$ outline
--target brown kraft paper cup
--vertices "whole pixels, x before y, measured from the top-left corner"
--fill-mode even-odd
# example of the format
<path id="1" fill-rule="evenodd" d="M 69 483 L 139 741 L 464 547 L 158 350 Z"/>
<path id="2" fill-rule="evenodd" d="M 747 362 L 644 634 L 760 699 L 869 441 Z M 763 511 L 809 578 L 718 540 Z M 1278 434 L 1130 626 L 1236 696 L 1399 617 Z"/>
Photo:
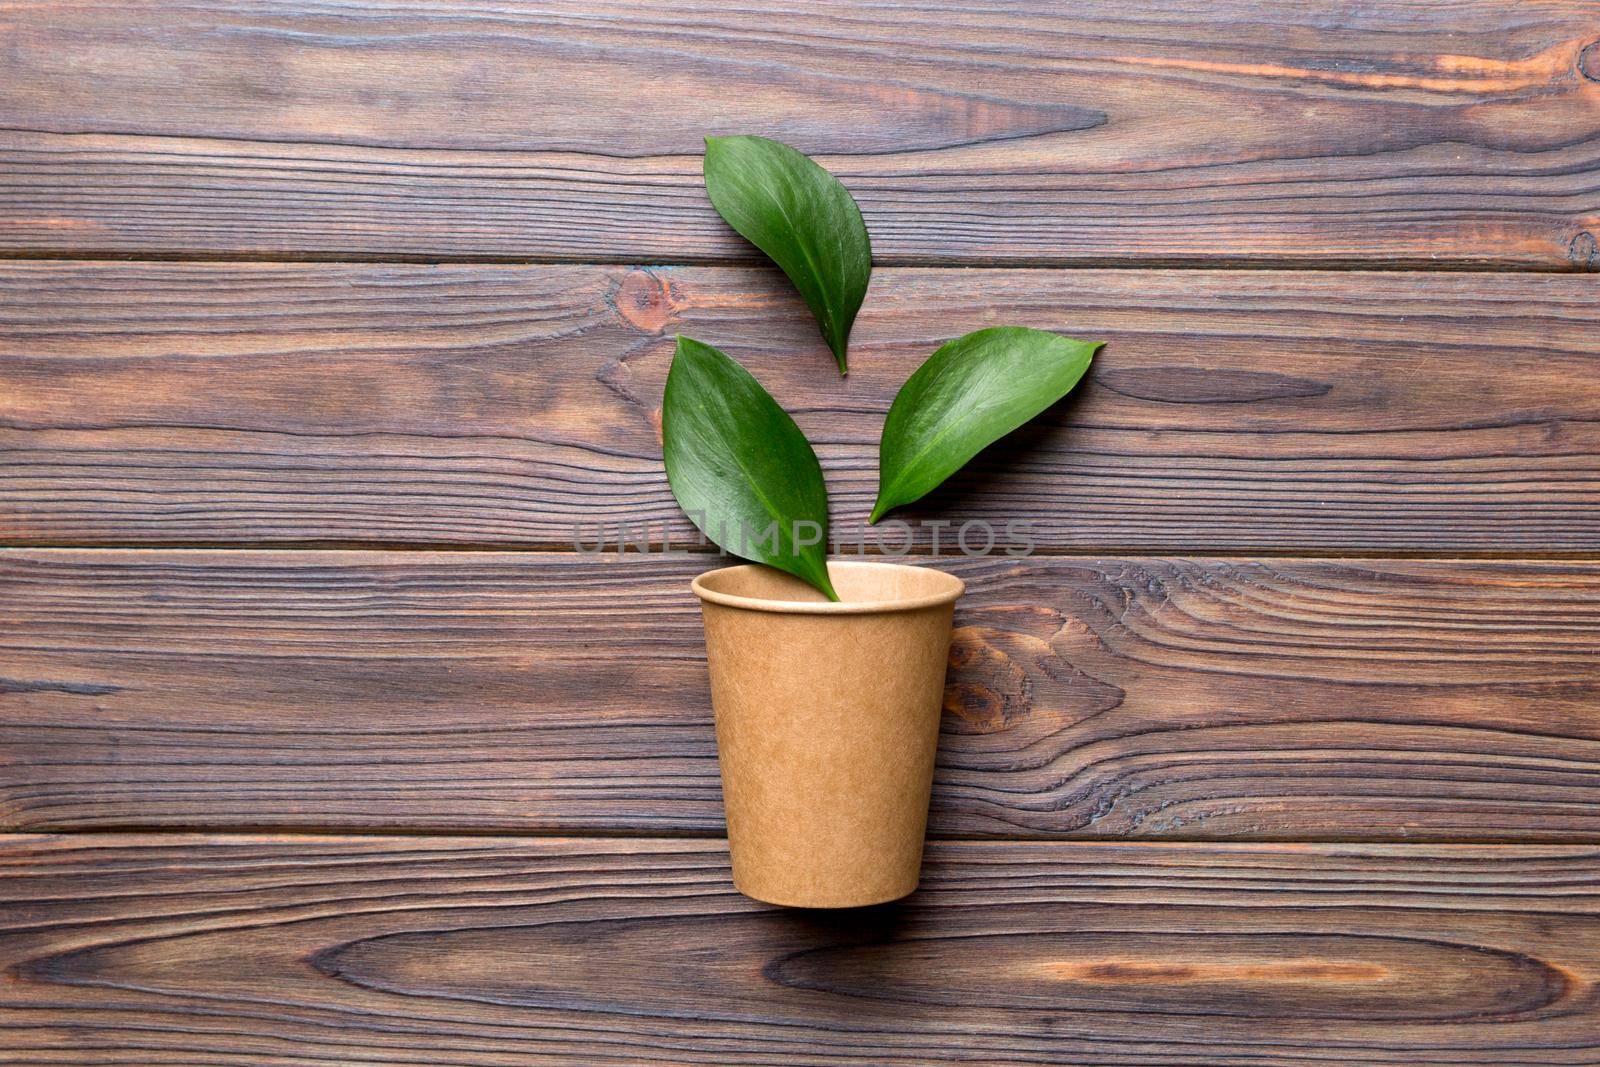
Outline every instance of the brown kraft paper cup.
<path id="1" fill-rule="evenodd" d="M 830 577 L 843 602 L 830 602 L 803 581 L 771 568 L 746 564 L 712 571 L 695 579 L 692 588 L 702 602 L 714 713 L 735 887 L 749 897 L 779 905 L 819 908 L 864 906 L 893 900 L 912 892 L 918 883 L 955 601 L 965 588 L 959 578 L 930 568 L 875 562 L 831 562 Z"/>

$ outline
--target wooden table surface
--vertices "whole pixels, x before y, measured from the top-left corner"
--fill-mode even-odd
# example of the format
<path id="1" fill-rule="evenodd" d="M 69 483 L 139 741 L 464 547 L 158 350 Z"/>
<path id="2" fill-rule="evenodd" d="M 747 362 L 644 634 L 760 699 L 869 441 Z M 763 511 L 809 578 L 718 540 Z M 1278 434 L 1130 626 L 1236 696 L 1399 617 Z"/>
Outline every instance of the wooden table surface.
<path id="1" fill-rule="evenodd" d="M 650 0 L 42 2 L 0 5 L 0 1065 L 1024 1065 L 1600 1064 L 1600 8 L 1591 0 L 832 2 Z M 969 582 L 955 637 L 923 890 L 899 905 L 836 913 L 777 910 L 738 897 L 729 882 L 698 611 L 686 585 L 713 557 L 574 553 L 573 527 L 685 539 L 660 463 L 659 402 L 676 331 L 711 339 L 755 371 L 818 444 L 844 533 L 858 532 L 875 484 L 877 427 L 898 384 L 940 341 L 990 323 L 1019 323 L 1109 341 L 1082 389 L 905 517 L 1032 521 L 1037 555 L 940 560 Z M 793 289 L 713 214 L 698 177 L 702 136 L 759 131 L 819 156 L 859 197 L 879 263 L 842 382 Z"/>

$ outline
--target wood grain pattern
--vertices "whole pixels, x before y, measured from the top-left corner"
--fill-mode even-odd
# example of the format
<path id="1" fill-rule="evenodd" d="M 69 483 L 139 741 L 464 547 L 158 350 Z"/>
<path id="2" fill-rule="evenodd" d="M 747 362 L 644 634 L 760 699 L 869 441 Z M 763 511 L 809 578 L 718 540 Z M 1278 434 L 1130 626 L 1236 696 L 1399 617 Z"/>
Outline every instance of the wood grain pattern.
<path id="1" fill-rule="evenodd" d="M 245 255 L 484 256 L 670 262 L 751 255 L 712 212 L 699 185 L 703 135 L 761 131 L 817 154 L 855 191 L 884 262 L 1436 264 L 1561 269 L 1600 268 L 1600 15 L 1589 0 L 1409 2 L 1380 4 L 1085 0 L 909 4 L 557 0 L 399 5 L 377 0 L 259 5 L 73 2 L 9 6 L 0 61 L 0 245 L 13 252 Z"/>
<path id="2" fill-rule="evenodd" d="M 721 268 L 89 264 L 10 264 L 0 270 L 0 539 L 14 543 L 375 542 L 572 546 L 576 535 L 616 537 L 620 523 L 682 541 L 692 533 L 671 498 L 659 457 L 659 399 L 677 331 L 715 343 L 751 367 L 819 445 L 842 538 L 857 540 L 875 492 L 877 436 L 894 391 L 940 342 L 982 325 L 1010 322 L 1108 340 L 1087 382 L 1063 404 L 989 452 L 903 519 L 952 521 L 943 549 L 963 522 L 1029 520 L 1039 546 L 1101 550 L 1592 552 L 1600 550 L 1600 351 L 1595 282 L 1578 276 L 1363 273 L 880 270 L 855 330 L 851 378 L 838 380 L 805 307 L 775 270 Z"/>
<path id="3" fill-rule="evenodd" d="M 931 1065 L 1600 1065 L 1600 562 L 1600 440 L 1600 346 L 1593 279 L 1600 260 L 1600 12 L 1590 0 L 1266 4 L 1260 0 L 853 2 L 582 0 L 55 3 L 0 13 L 0 546 L 0 614 L 0 830 L 0 860 L 0 1066 Z M 941 340 L 1004 321 L 1109 341 L 1084 389 L 912 511 L 918 551 L 953 553 L 954 527 L 1028 519 L 1041 557 L 940 560 L 970 583 L 955 631 L 924 890 L 903 904 L 843 913 L 772 910 L 733 893 L 721 840 L 722 821 L 698 612 L 686 586 L 711 555 L 246 550 L 335 545 L 566 549 L 578 538 L 689 539 L 660 467 L 659 398 L 676 331 L 718 344 L 749 365 L 819 444 L 843 541 L 855 541 L 875 488 L 877 431 L 896 387 Z M 704 133 L 767 132 L 819 156 L 861 200 L 880 264 L 841 383 L 796 295 L 709 209 L 698 174 Z M 414 264 L 16 262 L 17 257 L 419 261 Z M 1518 274 L 1173 270 L 1178 267 L 1483 268 Z M 311 836 L 315 829 L 479 836 Z M 228 545 L 236 550 L 46 547 Z"/>
<path id="4" fill-rule="evenodd" d="M 768 909 L 732 892 L 721 842 L 386 838 L 107 837 L 0 839 L 0 1039 L 7 1064 L 406 1065 L 923 1065 L 939 1063 L 1300 1067 L 1306 1063 L 1520 1067 L 1600 1063 L 1600 854 L 1576 846 L 1377 846 L 950 843 L 931 846 L 922 890 L 902 904 L 836 913 Z"/>
<path id="5" fill-rule="evenodd" d="M 590 560 L 569 554 L 31 550 L 0 555 L 0 824 L 16 829 L 331 827 L 720 833 L 721 814 L 699 612 L 686 586 L 707 560 L 636 555 Z M 957 618 L 932 825 L 935 834 L 1530 839 L 1595 838 L 1600 820 L 1600 564 L 1083 559 L 945 560 L 970 586 Z"/>

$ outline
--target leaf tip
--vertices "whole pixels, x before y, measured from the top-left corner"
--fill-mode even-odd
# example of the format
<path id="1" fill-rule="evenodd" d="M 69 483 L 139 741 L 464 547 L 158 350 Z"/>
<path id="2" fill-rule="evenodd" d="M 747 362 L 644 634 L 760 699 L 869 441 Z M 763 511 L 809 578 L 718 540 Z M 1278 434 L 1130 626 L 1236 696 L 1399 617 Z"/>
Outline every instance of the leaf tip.
<path id="1" fill-rule="evenodd" d="M 832 337 L 826 337 L 828 346 L 835 359 L 841 377 L 848 377 L 848 338 L 839 339 Z"/>
<path id="2" fill-rule="evenodd" d="M 824 593 L 831 602 L 842 602 L 841 598 L 834 588 L 824 562 L 820 576 L 811 583 Z"/>

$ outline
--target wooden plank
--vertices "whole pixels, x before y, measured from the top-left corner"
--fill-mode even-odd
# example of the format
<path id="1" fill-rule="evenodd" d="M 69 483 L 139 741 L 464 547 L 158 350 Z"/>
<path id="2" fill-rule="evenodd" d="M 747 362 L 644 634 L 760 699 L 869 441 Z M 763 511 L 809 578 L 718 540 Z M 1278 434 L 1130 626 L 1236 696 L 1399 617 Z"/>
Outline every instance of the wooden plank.
<path id="1" fill-rule="evenodd" d="M 1041 547 L 1151 552 L 1260 551 L 1589 552 L 1600 550 L 1600 331 L 1595 330 L 1595 282 L 1576 276 L 1367 273 L 880 270 L 855 331 L 850 379 L 839 380 L 804 305 L 773 270 L 734 268 L 89 264 L 9 264 L 0 268 L 0 536 L 13 544 L 361 541 L 567 547 L 627 523 L 684 541 L 692 532 L 671 499 L 659 457 L 659 398 L 678 330 L 725 347 L 763 380 L 818 444 L 830 480 L 837 531 L 855 542 L 875 491 L 877 438 L 893 392 L 938 343 L 985 324 L 1012 322 L 1109 340 L 1087 383 L 1064 404 L 990 452 L 904 519 L 993 522 L 1027 519 Z"/>
<path id="2" fill-rule="evenodd" d="M 922 890 L 902 904 L 841 912 L 780 910 L 752 903 L 731 891 L 721 842 L 464 838 L 102 836 L 0 839 L 0 1016 L 7 1064 L 352 1064 L 815 1065 L 971 1063 L 1109 1065 L 1477 1064 L 1519 1067 L 1600 1063 L 1600 858 L 1591 847 L 945 843 L 931 847 Z"/>
<path id="3" fill-rule="evenodd" d="M 819 155 L 857 194 L 884 262 L 1438 264 L 1564 269 L 1600 267 L 1600 16 L 1591 0 L 1412 2 L 1380 4 L 1085 0 L 1066 9 L 1052 2 L 791 5 L 769 0 L 727 6 L 702 0 L 510 0 L 494 4 L 263 4 L 76 1 L 9 7 L 0 83 L 0 248 L 23 253 L 478 256 L 677 261 L 750 255 L 708 208 L 698 162 L 704 134 L 763 131 Z"/>
<path id="4" fill-rule="evenodd" d="M 721 833 L 721 810 L 698 608 L 686 586 L 707 561 L 641 556 L 588 560 L 570 554 L 24 550 L 0 555 L 0 824 L 13 829 L 321 827 Z M 936 834 L 1593 840 L 1600 826 L 1600 563 L 1033 558 L 946 561 L 970 583 L 957 619 L 932 826 Z"/>

